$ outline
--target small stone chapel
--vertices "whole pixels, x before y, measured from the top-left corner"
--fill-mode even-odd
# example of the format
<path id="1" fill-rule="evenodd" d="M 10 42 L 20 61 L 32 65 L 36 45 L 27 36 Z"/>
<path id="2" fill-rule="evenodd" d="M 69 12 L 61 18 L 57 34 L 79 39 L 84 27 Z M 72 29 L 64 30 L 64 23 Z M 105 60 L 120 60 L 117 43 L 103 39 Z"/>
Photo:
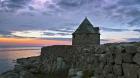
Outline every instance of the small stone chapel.
<path id="1" fill-rule="evenodd" d="M 87 17 L 84 19 L 84 20 L 79 26 L 76 30 L 72 35 L 72 45 L 100 45 L 100 36 L 99 27 L 94 27 L 90 22 Z"/>

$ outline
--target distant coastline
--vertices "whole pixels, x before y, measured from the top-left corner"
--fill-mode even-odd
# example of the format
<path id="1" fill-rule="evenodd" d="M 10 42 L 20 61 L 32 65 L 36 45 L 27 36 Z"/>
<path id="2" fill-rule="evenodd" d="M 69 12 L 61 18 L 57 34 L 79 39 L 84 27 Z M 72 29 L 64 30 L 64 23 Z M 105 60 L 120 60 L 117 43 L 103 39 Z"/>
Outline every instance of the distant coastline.
<path id="1" fill-rule="evenodd" d="M 0 52 L 7 51 L 17 51 L 21 50 L 19 51 L 26 50 L 40 50 L 41 47 L 39 46 L 40 47 L 34 46 L 36 47 L 33 46 L 28 47 L 30 46 L 26 47 L 28 46 L 25 47 L 20 47 L 22 46 L 18 47 L 14 46 L 16 47 L 8 47 L 10 46 L 7 47 L 3 46 L 2 48 L 0 45 Z"/>
<path id="2" fill-rule="evenodd" d="M 15 48 L 28 47 L 44 47 L 42 46 L 10 46 L 0 45 L 0 48 Z"/>
<path id="3" fill-rule="evenodd" d="M 8 50 L 0 50 L 0 52 L 3 51 L 18 51 L 21 50 L 19 51 L 24 50 L 41 50 L 39 49 L 12 49 Z"/>

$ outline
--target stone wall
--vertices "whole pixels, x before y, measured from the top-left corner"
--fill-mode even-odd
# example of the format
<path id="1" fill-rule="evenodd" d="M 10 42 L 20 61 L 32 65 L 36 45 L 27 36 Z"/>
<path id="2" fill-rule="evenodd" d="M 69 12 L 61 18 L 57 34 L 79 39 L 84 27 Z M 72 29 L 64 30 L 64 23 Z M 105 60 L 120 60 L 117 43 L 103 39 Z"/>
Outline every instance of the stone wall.
<path id="1" fill-rule="evenodd" d="M 45 61 L 47 64 L 44 63 L 44 68 L 46 65 L 46 69 L 48 68 L 47 66 L 54 66 L 54 68 L 49 70 L 45 70 L 47 72 L 51 70 L 52 71 L 56 72 L 59 67 L 60 67 L 60 70 L 64 70 L 66 69 L 70 78 L 140 78 L 140 46 L 138 46 L 131 44 L 105 44 L 107 45 L 95 46 L 51 46 L 42 48 L 42 54 L 41 52 L 42 58 L 47 58 L 47 61 Z M 57 68 L 57 63 L 51 63 L 54 62 L 58 62 L 58 59 L 60 59 L 60 57 L 64 64 L 64 66 L 59 66 Z"/>
<path id="2" fill-rule="evenodd" d="M 62 46 L 51 46 L 42 48 L 41 53 L 42 60 L 43 60 L 47 63 L 47 65 L 53 61 L 56 61 L 58 57 L 63 58 L 63 59 L 66 63 L 68 67 L 72 67 L 71 66 L 75 68 L 81 68 L 82 66 L 86 66 L 81 63 L 86 63 L 82 61 L 86 61 L 89 56 L 90 57 L 93 57 L 88 55 L 92 55 L 93 54 L 92 51 L 88 51 L 94 48 L 93 46 L 66 46 L 60 45 Z M 45 59 L 47 60 L 45 61 L 44 59 Z M 85 58 L 86 56 L 87 58 Z"/>

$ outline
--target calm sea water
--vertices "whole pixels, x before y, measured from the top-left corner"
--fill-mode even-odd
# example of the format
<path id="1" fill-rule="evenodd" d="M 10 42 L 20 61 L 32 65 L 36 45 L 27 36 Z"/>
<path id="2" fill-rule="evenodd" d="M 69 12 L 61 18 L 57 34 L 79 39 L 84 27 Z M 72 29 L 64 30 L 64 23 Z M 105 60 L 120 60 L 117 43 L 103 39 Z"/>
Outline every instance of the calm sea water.
<path id="1" fill-rule="evenodd" d="M 2 47 L 4 48 L 0 48 L 0 73 L 2 73 L 13 68 L 15 64 L 15 60 L 18 58 L 24 58 L 33 56 L 37 56 L 40 55 L 41 49 L 40 51 L 41 47 L 24 47 L 10 48 Z"/>

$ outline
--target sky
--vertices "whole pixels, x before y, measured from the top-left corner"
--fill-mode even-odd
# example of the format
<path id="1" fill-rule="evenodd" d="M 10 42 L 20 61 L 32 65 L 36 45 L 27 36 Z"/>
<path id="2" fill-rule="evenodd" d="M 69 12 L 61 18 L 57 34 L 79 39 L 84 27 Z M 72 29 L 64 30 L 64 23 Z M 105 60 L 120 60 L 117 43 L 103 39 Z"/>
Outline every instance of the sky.
<path id="1" fill-rule="evenodd" d="M 70 45 L 71 43 L 72 34 L 79 25 L 84 19 L 85 17 L 89 17 L 88 18 L 95 27 L 100 27 L 101 39 L 101 43 L 123 42 L 127 42 L 140 41 L 140 0 L 0 0 L 0 44 L 1 46 L 5 45 L 18 46 L 34 46 L 55 45 Z"/>

